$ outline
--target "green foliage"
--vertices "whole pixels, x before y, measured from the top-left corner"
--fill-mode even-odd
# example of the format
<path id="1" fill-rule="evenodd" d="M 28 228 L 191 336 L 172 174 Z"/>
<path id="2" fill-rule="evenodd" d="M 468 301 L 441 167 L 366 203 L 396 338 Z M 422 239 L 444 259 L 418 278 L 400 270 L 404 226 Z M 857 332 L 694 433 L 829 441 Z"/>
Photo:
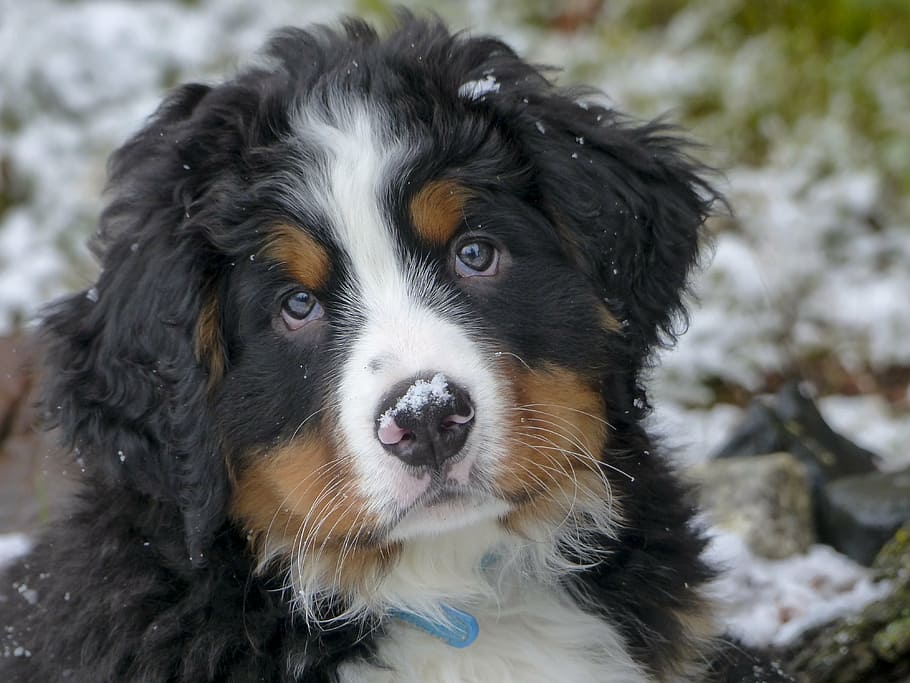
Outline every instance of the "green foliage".
<path id="1" fill-rule="evenodd" d="M 890 662 L 895 662 L 899 658 L 910 654 L 910 615 L 890 623 L 873 637 L 872 644 L 877 654 L 883 659 Z"/>
<path id="2" fill-rule="evenodd" d="M 795 135 L 810 120 L 836 119 L 850 131 L 858 151 L 865 156 L 860 162 L 880 164 L 896 193 L 910 194 L 910 4 L 904 0 L 770 0 L 756 3 L 748 0 L 687 2 L 680 0 L 648 0 L 629 4 L 624 12 L 610 18 L 611 35 L 623 30 L 651 32 L 655 43 L 666 43 L 677 26 L 694 19 L 699 28 L 691 42 L 679 50 L 681 61 L 690 53 L 702 51 L 718 57 L 718 78 L 690 92 L 681 92 L 679 113 L 687 124 L 723 141 L 734 159 L 754 165 L 764 165 L 782 135 Z M 730 93 L 738 87 L 753 87 L 748 97 L 731 103 Z M 733 63 L 748 64 L 749 68 L 736 76 L 749 82 L 731 83 Z"/>
<path id="3" fill-rule="evenodd" d="M 766 0 L 762 2 L 740 2 L 729 21 L 746 35 L 757 35 L 771 30 L 782 29 L 813 49 L 835 49 L 842 43 L 855 46 L 874 34 L 883 39 L 894 47 L 905 48 L 910 37 L 910 7 L 905 0 L 801 0 L 797 3 L 790 0 Z"/>
<path id="4" fill-rule="evenodd" d="M 373 20 L 378 20 L 381 22 L 390 22 L 394 16 L 395 7 L 399 5 L 383 0 L 357 0 L 355 14 Z"/>
<path id="5" fill-rule="evenodd" d="M 905 681 L 910 673 L 910 577 L 906 570 L 910 567 L 910 522 L 907 522 L 879 554 L 874 565 L 880 576 L 889 578 L 894 588 L 889 596 L 866 606 L 861 613 L 809 631 L 789 655 L 791 671 L 802 675 L 801 680 L 822 683 L 865 683 L 871 681 Z"/>

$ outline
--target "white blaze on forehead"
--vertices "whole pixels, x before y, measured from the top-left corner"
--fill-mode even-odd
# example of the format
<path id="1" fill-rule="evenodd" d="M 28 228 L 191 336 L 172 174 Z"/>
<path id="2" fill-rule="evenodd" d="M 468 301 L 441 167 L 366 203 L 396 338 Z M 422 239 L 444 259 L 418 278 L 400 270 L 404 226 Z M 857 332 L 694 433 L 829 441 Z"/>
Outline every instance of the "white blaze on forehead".
<path id="1" fill-rule="evenodd" d="M 500 440 L 501 410 L 498 399 L 499 389 L 481 346 L 452 316 L 451 311 L 426 303 L 444 298 L 430 266 L 408 261 L 396 238 L 398 227 L 393 225 L 383 200 L 397 191 L 415 141 L 394 138 L 389 121 L 380 108 L 347 97 L 325 117 L 306 109 L 298 116 L 298 131 L 308 150 L 316 149 L 319 161 L 314 178 L 312 165 L 304 169 L 305 195 L 298 198 L 327 217 L 332 235 L 351 265 L 346 304 L 361 313 L 362 324 L 352 333 L 336 391 L 340 439 L 355 471 L 361 492 L 372 503 L 374 515 L 394 517 L 394 512 L 411 503 L 427 489 L 430 477 L 418 477 L 383 449 L 377 437 L 377 413 L 382 397 L 398 382 L 428 372 L 441 373 L 442 380 L 459 384 L 471 394 L 477 415 L 465 447 L 465 459 L 480 469 L 490 469 L 488 446 Z"/>
<path id="2" fill-rule="evenodd" d="M 318 179 L 311 182 L 308 201 L 316 202 L 329 219 L 333 233 L 350 260 L 357 279 L 360 296 L 379 296 L 390 291 L 403 291 L 404 276 L 400 268 L 396 245 L 380 199 L 389 190 L 389 180 L 400 172 L 407 156 L 404 141 L 391 139 L 387 126 L 381 120 L 373 120 L 364 105 L 354 100 L 347 100 L 331 111 L 332 120 L 321 119 L 307 110 L 300 115 L 298 128 L 309 146 L 315 146 L 324 155 Z"/>

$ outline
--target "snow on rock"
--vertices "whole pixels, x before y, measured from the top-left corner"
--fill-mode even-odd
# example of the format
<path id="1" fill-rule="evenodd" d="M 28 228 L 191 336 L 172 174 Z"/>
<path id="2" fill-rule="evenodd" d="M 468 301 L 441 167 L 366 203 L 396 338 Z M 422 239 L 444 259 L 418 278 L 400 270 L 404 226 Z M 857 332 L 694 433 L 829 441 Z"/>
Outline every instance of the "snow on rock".
<path id="1" fill-rule="evenodd" d="M 881 456 L 881 468 L 887 471 L 895 471 L 910 467 L 910 421 L 900 415 L 879 396 L 830 396 L 819 399 L 819 408 L 825 419 L 834 430 L 849 436 L 860 445 L 876 453 Z"/>
<path id="2" fill-rule="evenodd" d="M 759 558 L 751 554 L 743 540 L 736 535 L 715 530 L 708 553 L 711 561 L 726 570 L 716 584 L 717 597 L 727 605 L 726 623 L 731 633 L 750 645 L 759 647 L 788 645 L 807 629 L 841 616 L 860 611 L 866 604 L 886 597 L 891 587 L 885 582 L 873 582 L 869 571 L 827 546 L 815 545 L 806 554 L 775 561 Z"/>

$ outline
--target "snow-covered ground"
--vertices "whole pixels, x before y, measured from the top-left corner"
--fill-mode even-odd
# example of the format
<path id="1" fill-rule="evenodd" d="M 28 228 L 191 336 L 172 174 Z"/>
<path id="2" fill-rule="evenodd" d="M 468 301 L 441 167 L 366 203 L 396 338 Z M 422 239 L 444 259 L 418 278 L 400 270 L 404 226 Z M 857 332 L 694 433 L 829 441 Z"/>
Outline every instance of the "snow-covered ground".
<path id="1" fill-rule="evenodd" d="M 609 2 L 591 24 L 570 35 L 545 27 L 537 9 L 551 4 L 489 0 L 449 3 L 409 3 L 435 8 L 454 25 L 501 35 L 534 61 L 566 66 L 559 82 L 579 80 L 604 88 L 617 107 L 644 117 L 679 112 L 708 149 L 703 153 L 725 173 L 718 179 L 736 213 L 716 220 L 713 257 L 694 285 L 699 300 L 686 335 L 655 371 L 656 425 L 689 461 L 705 458 L 742 414 L 739 405 L 724 402 L 723 386 L 748 393 L 763 388 L 769 376 L 788 374 L 826 357 L 839 373 L 829 386 L 819 386 L 821 409 L 833 426 L 882 455 L 889 469 L 910 465 L 910 395 L 883 395 L 880 378 L 910 363 L 910 200 L 898 181 L 910 177 L 910 125 L 910 50 L 885 51 L 871 35 L 817 72 L 831 86 L 823 109 L 785 118 L 774 109 L 812 92 L 812 82 L 801 83 L 780 32 L 771 31 L 736 41 L 722 22 L 747 0 L 705 0 L 643 31 L 628 30 L 635 3 Z M 187 80 L 216 81 L 252 55 L 271 30 L 282 25 L 332 21 L 340 11 L 384 7 L 382 2 L 287 0 L 124 1 L 0 0 L 0 333 L 31 319 L 42 302 L 73 288 L 87 286 L 96 271 L 83 245 L 100 207 L 106 155 L 138 127 L 170 85 Z M 729 580 L 740 600 L 730 622 L 754 642 L 781 643 L 840 599 L 815 589 L 825 586 L 849 603 L 876 595 L 858 568 L 822 549 L 788 563 L 759 562 L 729 541 L 724 556 L 735 568 Z M 886 123 L 878 139 L 855 125 L 870 105 Z M 854 101 L 848 74 L 874 67 L 861 103 Z M 24 538 L 0 538 L 0 561 L 24 548 Z M 742 140 L 747 126 L 764 152 L 752 153 Z M 761 621 L 746 617 L 773 605 L 781 608 Z M 861 378 L 846 396 L 842 374 Z M 692 103 L 711 102 L 705 115 Z"/>
<path id="2" fill-rule="evenodd" d="M 716 530 L 707 555 L 717 566 L 726 569 L 717 584 L 716 598 L 727 607 L 726 622 L 730 633 L 749 645 L 778 647 L 790 645 L 805 630 L 846 614 L 857 611 L 870 602 L 886 597 L 891 588 L 886 582 L 874 582 L 866 570 L 826 545 L 814 545 L 806 554 L 773 561 L 754 556 L 739 536 Z"/>
<path id="3" fill-rule="evenodd" d="M 17 557 L 28 552 L 30 548 L 30 541 L 24 534 L 4 534 L 0 536 L 0 567 Z"/>

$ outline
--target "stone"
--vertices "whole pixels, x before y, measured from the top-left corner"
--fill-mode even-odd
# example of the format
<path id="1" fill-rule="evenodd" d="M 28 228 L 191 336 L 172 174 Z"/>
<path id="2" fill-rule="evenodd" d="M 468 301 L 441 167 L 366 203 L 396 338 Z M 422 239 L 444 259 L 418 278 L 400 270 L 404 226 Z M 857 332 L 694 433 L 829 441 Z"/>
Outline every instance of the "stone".
<path id="1" fill-rule="evenodd" d="M 729 438 L 715 453 L 714 458 L 725 458 L 783 452 L 790 453 L 806 466 L 814 489 L 818 489 L 826 482 L 850 475 L 876 471 L 879 457 L 837 433 L 826 423 L 814 402 L 801 388 L 797 382 L 788 382 L 775 396 L 755 398 L 747 408 L 743 418 Z"/>
<path id="2" fill-rule="evenodd" d="M 848 477 L 828 483 L 822 487 L 818 500 L 817 517 L 819 535 L 827 543 L 861 564 L 869 565 L 883 546 L 910 517 L 910 468 L 895 472 L 878 472 Z"/>
<path id="3" fill-rule="evenodd" d="M 893 588 L 887 598 L 868 604 L 860 614 L 836 620 L 808 631 L 795 646 L 790 647 L 783 656 L 789 670 L 797 675 L 798 680 L 805 683 L 907 683 L 910 679 L 910 521 L 892 537 L 879 553 L 872 565 L 877 576 L 890 582 Z"/>
<path id="4" fill-rule="evenodd" d="M 701 504 L 712 524 L 741 536 L 755 555 L 771 559 L 781 559 L 806 552 L 815 540 L 810 486 L 806 468 L 792 456 L 785 452 L 757 457 L 739 457 L 708 461 L 693 468 L 690 473 L 696 483 Z"/>
<path id="5" fill-rule="evenodd" d="M 910 520 L 898 530 L 879 552 L 873 564 L 876 575 L 879 579 L 893 582 L 906 581 L 910 582 Z"/>

